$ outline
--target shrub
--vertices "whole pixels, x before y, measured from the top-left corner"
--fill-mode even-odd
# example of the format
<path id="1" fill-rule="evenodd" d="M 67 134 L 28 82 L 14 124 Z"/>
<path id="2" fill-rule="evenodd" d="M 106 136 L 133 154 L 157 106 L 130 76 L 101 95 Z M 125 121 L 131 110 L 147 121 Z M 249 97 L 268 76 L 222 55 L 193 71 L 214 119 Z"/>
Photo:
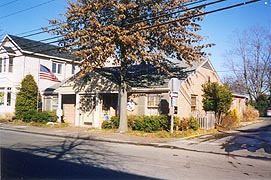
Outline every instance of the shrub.
<path id="1" fill-rule="evenodd" d="M 21 115 L 21 119 L 25 122 L 33 122 L 31 121 L 36 122 L 44 123 L 51 122 L 56 122 L 57 118 L 57 117 L 55 112 L 48 111 L 40 112 L 36 110 L 30 110 L 26 112 L 25 112 Z"/>
<path id="2" fill-rule="evenodd" d="M 146 132 L 153 132 L 163 130 L 168 130 L 169 124 L 168 117 L 165 115 L 159 115 L 157 116 L 137 116 L 134 120 L 132 129 Z"/>
<path id="3" fill-rule="evenodd" d="M 34 114 L 33 115 L 31 118 L 32 121 L 36 122 L 45 123 L 50 122 L 54 122 L 57 120 L 53 118 L 55 117 L 51 115 L 53 114 L 52 113 L 47 111 L 43 111 L 45 112 L 37 112 Z"/>
<path id="4" fill-rule="evenodd" d="M 119 126 L 119 118 L 114 116 L 112 117 L 111 117 L 109 121 L 104 121 L 102 124 L 102 128 L 105 129 L 117 129 Z"/>
<path id="5" fill-rule="evenodd" d="M 243 114 L 243 120 L 241 121 L 251 121 L 255 120 L 259 117 L 259 113 L 253 106 L 249 105 L 246 107 L 246 110 Z"/>
<path id="6" fill-rule="evenodd" d="M 31 119 L 30 117 L 39 107 L 41 100 L 37 84 L 35 81 L 33 76 L 29 74 L 25 76 L 21 83 L 21 88 L 16 97 L 15 112 L 16 117 L 22 119 L 27 122 Z"/>
<path id="7" fill-rule="evenodd" d="M 194 130 L 195 131 L 199 129 L 199 125 L 197 121 L 194 117 L 189 117 L 191 118 L 183 118 L 180 122 L 179 126 L 179 130 L 184 131 L 190 129 Z"/>
<path id="8" fill-rule="evenodd" d="M 168 130 L 169 125 L 168 116 L 164 115 L 152 116 L 143 116 L 129 115 L 128 118 L 128 127 L 134 130 L 142 131 L 147 132 L 153 132 L 163 130 Z M 115 117 L 113 117 L 108 121 L 104 121 L 102 124 L 102 128 L 105 129 L 117 129 L 119 125 L 119 118 Z"/>
<path id="9" fill-rule="evenodd" d="M 25 122 L 31 122 L 32 121 L 32 117 L 36 115 L 37 114 L 37 110 L 29 110 L 27 111 L 26 111 L 20 114 L 20 118 Z"/>
<path id="10" fill-rule="evenodd" d="M 184 130 L 188 130 L 189 127 L 188 122 L 188 118 L 184 118 L 180 121 L 179 130 L 184 131 Z"/>
<path id="11" fill-rule="evenodd" d="M 136 120 L 134 124 L 134 128 L 132 129 L 146 132 L 151 132 L 158 131 L 162 129 L 160 125 L 161 125 L 160 122 L 159 118 L 156 116 L 141 116 L 140 118 Z"/>
<path id="12" fill-rule="evenodd" d="M 238 126 L 240 122 L 240 119 L 239 119 L 237 110 L 235 110 L 237 109 L 233 110 L 228 113 L 223 117 L 222 116 L 222 120 L 221 127 L 224 129 L 230 129 L 234 128 Z"/>
<path id="13" fill-rule="evenodd" d="M 199 125 L 196 119 L 192 117 L 190 117 L 188 123 L 188 128 L 194 130 L 195 131 L 199 129 Z"/>

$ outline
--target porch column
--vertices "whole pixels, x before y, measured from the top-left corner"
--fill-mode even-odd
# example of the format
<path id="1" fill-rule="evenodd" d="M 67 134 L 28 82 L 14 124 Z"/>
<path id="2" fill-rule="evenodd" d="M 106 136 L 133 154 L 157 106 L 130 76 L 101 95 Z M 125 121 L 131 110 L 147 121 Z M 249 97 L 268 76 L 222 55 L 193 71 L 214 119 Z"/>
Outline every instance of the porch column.
<path id="1" fill-rule="evenodd" d="M 95 110 L 93 120 L 93 127 L 96 128 L 101 128 L 99 126 L 100 122 L 99 111 L 99 97 L 98 93 L 96 93 L 95 100 Z"/>
<path id="2" fill-rule="evenodd" d="M 8 106 L 7 105 L 7 98 L 8 90 L 7 89 L 9 88 L 5 87 L 4 90 L 4 107 Z"/>
<path id="3" fill-rule="evenodd" d="M 75 126 L 80 126 L 80 96 L 77 92 L 76 94 L 76 98 L 75 111 Z"/>
<path id="4" fill-rule="evenodd" d="M 57 114 L 58 118 L 57 122 L 60 123 L 62 122 L 62 119 L 63 113 L 61 105 L 62 105 L 62 94 L 58 93 L 58 103 Z"/>

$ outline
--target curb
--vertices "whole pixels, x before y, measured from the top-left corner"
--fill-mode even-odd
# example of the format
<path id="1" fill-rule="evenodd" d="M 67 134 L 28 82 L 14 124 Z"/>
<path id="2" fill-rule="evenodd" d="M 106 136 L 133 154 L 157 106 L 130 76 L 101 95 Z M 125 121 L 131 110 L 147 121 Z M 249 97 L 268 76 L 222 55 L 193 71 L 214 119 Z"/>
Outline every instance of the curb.
<path id="1" fill-rule="evenodd" d="M 79 133 L 77 136 L 69 135 L 51 134 L 53 133 L 38 132 L 29 130 L 25 130 L 13 128 L 5 127 L 1 126 L 0 129 L 7 130 L 7 131 L 20 132 L 30 134 L 34 134 L 46 136 L 57 137 L 64 138 L 79 139 L 93 141 L 98 142 L 102 142 L 118 144 L 126 144 L 140 146 L 144 146 L 158 148 L 171 149 L 187 151 L 194 152 L 204 153 L 209 154 L 213 154 L 226 156 L 233 157 L 239 157 L 246 158 L 263 160 L 267 161 L 271 161 L 271 158 L 267 157 L 257 156 L 247 156 L 235 154 L 231 154 L 226 152 L 217 152 L 213 151 L 197 150 L 194 149 L 181 147 L 173 145 L 168 145 L 165 143 L 161 144 L 157 143 L 141 143 L 128 141 L 114 140 L 110 140 L 102 139 L 92 138 L 89 136 L 85 137 L 79 136 Z"/>

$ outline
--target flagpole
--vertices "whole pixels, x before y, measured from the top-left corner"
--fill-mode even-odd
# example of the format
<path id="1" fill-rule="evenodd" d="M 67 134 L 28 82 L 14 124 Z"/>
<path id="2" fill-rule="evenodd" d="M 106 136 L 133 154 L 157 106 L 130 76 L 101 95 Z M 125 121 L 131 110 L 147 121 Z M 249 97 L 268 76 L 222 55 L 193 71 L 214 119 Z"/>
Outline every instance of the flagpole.
<path id="1" fill-rule="evenodd" d="M 38 86 L 37 99 L 36 104 L 37 112 L 39 109 L 39 91 L 40 87 L 39 89 L 40 74 L 40 59 L 39 57 L 38 70 L 38 78 L 37 82 Z"/>

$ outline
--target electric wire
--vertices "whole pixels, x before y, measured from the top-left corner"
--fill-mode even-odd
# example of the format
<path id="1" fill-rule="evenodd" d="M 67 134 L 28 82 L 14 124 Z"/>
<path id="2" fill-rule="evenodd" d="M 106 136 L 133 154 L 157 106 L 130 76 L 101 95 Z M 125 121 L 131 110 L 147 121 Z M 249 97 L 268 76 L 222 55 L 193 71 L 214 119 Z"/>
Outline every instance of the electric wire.
<path id="1" fill-rule="evenodd" d="M 260 1 L 262 0 L 250 0 L 252 1 L 248 1 L 241 3 L 239 3 L 234 5 L 228 6 L 221 8 L 209 11 L 203 12 L 203 13 L 188 17 L 183 17 L 176 20 L 173 20 L 166 22 L 151 26 L 145 27 L 142 28 L 137 30 L 137 31 L 144 30 L 156 27 L 161 26 L 175 22 L 187 19 L 187 18 L 191 18 L 214 13 L 237 7 L 246 5 Z M 58 37 L 54 37 L 41 40 L 39 42 L 50 40 L 62 37 L 60 36 L 56 36 Z M 59 42 L 58 40 L 56 41 L 48 42 L 47 44 L 55 43 Z M 58 49 L 61 47 L 56 46 L 55 50 L 56 49 Z M 5 53 L 3 52 L 1 53 L 0 54 L 1 54 Z"/>
<path id="2" fill-rule="evenodd" d="M 18 0 L 13 0 L 11 1 L 0 5 L 0 8 L 6 6 L 15 2 L 20 1 Z"/>
<path id="3" fill-rule="evenodd" d="M 28 37 L 36 35 L 41 35 L 39 34 L 47 33 L 47 32 L 42 30 L 42 29 L 47 28 L 51 28 L 55 26 L 57 25 L 52 25 L 44 27 L 31 30 L 17 34 L 14 35 L 18 36 L 25 35 L 21 37 Z M 185 6 L 189 6 L 199 3 L 206 1 L 208 0 L 197 0 L 199 1 L 191 2 L 184 4 Z M 137 18 L 138 19 L 140 18 L 144 18 L 145 17 L 143 14 L 142 16 L 138 17 Z M 127 20 L 131 21 L 136 18 L 134 18 L 130 18 Z M 149 0 L 151 1 L 144 3 L 146 4 L 151 2 L 154 0 Z M 144 5 L 145 4 L 139 4 L 141 5 L 136 8 L 138 8 Z M 166 10 L 175 10 L 171 8 L 169 9 Z M 159 13 L 158 11 L 158 15 L 160 13 L 164 13 L 161 11 Z M 61 23 L 59 24 L 64 24 L 65 22 Z M 50 30 L 54 30 L 55 28 L 54 29 L 50 29 Z M 27 33 L 32 33 L 30 34 Z M 39 32 L 36 32 L 37 31 Z M 35 32 L 37 33 L 34 33 Z"/>
<path id="4" fill-rule="evenodd" d="M 47 1 L 43 3 L 38 4 L 34 6 L 32 6 L 28 8 L 17 11 L 6 15 L 0 17 L 0 20 L 14 15 L 21 13 L 26 11 L 31 10 L 35 8 L 39 7 L 52 2 L 57 0 L 50 0 L 48 1 Z"/>

